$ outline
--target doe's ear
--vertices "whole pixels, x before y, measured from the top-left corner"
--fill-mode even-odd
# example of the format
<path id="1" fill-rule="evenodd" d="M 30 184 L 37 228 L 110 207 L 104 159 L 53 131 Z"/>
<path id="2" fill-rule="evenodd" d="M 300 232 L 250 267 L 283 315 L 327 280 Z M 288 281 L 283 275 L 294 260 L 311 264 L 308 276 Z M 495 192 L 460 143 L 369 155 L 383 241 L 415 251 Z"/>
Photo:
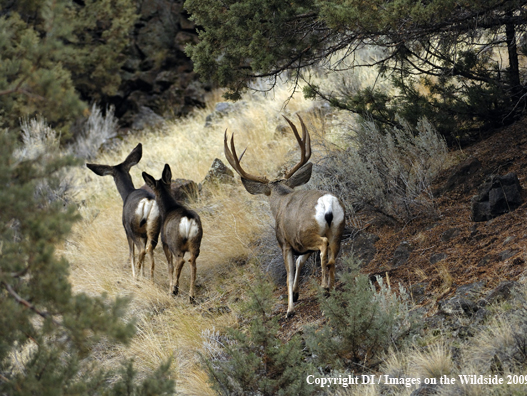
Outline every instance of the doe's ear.
<path id="1" fill-rule="evenodd" d="M 303 166 L 297 171 L 290 178 L 285 181 L 285 184 L 291 188 L 297 187 L 306 183 L 310 180 L 312 173 L 312 168 L 313 164 L 310 162 Z"/>
<path id="2" fill-rule="evenodd" d="M 142 145 L 140 142 L 132 151 L 123 162 L 121 165 L 127 170 L 128 170 L 133 166 L 135 165 L 141 160 L 142 156 Z"/>
<path id="3" fill-rule="evenodd" d="M 145 172 L 142 172 L 142 176 L 147 186 L 151 188 L 151 189 L 155 191 L 156 183 L 156 181 L 152 176 Z"/>
<path id="4" fill-rule="evenodd" d="M 166 163 L 162 173 L 162 181 L 166 184 L 170 185 L 171 184 L 172 176 L 171 170 L 169 165 L 167 164 Z"/>
<path id="5" fill-rule="evenodd" d="M 263 183 L 250 180 L 246 179 L 242 177 L 241 179 L 243 184 L 245 188 L 250 194 L 254 195 L 261 194 L 265 194 L 266 196 L 270 195 L 271 191 L 269 186 L 267 183 Z"/>
<path id="6" fill-rule="evenodd" d="M 87 163 L 86 165 L 89 169 L 95 173 L 100 176 L 104 176 L 109 175 L 113 176 L 114 172 L 114 167 L 106 165 L 90 164 Z"/>

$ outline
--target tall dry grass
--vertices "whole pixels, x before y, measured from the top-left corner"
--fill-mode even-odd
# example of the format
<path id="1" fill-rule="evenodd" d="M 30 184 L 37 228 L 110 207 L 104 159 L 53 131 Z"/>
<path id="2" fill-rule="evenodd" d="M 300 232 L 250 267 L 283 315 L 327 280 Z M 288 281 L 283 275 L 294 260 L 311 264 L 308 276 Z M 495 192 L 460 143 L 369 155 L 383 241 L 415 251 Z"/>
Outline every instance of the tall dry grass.
<path id="1" fill-rule="evenodd" d="M 252 245 L 262 230 L 274 226 L 264 197 L 247 195 L 238 179 L 236 185 L 223 185 L 208 191 L 207 195 L 188 205 L 200 214 L 204 231 L 200 255 L 197 261 L 197 306 L 188 304 L 189 270 L 186 265 L 181 274 L 180 295 L 175 298 L 168 295 L 167 263 L 161 248 L 155 250 L 156 267 L 154 281 L 142 276 L 133 279 L 128 258 L 128 247 L 121 220 L 122 202 L 111 177 L 99 177 L 84 167 L 70 170 L 76 183 L 74 191 L 83 219 L 77 225 L 61 252 L 71 263 L 71 281 L 75 290 L 93 294 L 106 293 L 109 297 L 126 296 L 130 298 L 129 316 L 137 321 L 138 333 L 128 347 L 101 344 L 95 354 L 101 366 L 114 366 L 121 357 L 133 358 L 139 373 L 149 372 L 166 359 L 173 358 L 172 375 L 176 380 L 178 393 L 189 395 L 211 395 L 205 372 L 199 366 L 198 352 L 203 350 L 203 332 L 207 329 L 236 325 L 236 301 L 244 296 L 243 284 L 252 281 L 250 272 L 239 265 L 248 261 L 254 253 Z M 286 88 L 274 92 L 274 96 L 248 95 L 225 116 L 214 118 L 210 126 L 205 127 L 205 117 L 213 111 L 217 97 L 213 98 L 206 109 L 197 110 L 188 118 L 177 120 L 158 130 L 128 136 L 116 150 L 101 153 L 90 162 L 113 165 L 121 162 L 139 141 L 143 143 L 143 157 L 139 164 L 132 168 L 131 174 L 137 188 L 144 184 L 140 172 L 145 171 L 159 179 L 165 162 L 171 166 L 173 177 L 191 179 L 198 182 L 203 180 L 215 157 L 226 162 L 223 153 L 223 133 L 235 133 L 236 145 L 240 150 L 248 146 L 242 165 L 250 172 L 264 174 L 274 177 L 284 163 L 294 161 L 297 154 L 296 142 L 292 133 L 283 136 L 275 134 L 275 127 L 284 122 L 281 115 L 286 115 L 294 120 L 293 113 L 301 111 L 311 130 L 317 129 L 321 121 L 309 112 L 314 103 L 296 97 L 289 101 L 286 110 L 282 107 L 289 94 Z M 145 260 L 148 275 L 149 262 Z"/>

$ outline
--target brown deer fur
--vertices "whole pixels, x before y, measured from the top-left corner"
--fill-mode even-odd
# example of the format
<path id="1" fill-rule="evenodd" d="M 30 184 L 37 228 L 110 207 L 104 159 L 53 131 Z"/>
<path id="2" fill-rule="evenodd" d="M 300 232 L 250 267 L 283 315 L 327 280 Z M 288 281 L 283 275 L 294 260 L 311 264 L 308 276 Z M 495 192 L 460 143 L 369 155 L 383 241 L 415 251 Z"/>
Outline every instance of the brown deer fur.
<path id="1" fill-rule="evenodd" d="M 281 249 L 287 274 L 288 302 L 287 317 L 293 316 L 294 312 L 293 303 L 297 301 L 299 294 L 299 277 L 302 267 L 313 251 L 320 251 L 322 275 L 321 286 L 328 291 L 334 286 L 335 276 L 335 261 L 338 254 L 345 223 L 345 214 L 344 207 L 337 198 L 328 192 L 316 190 L 300 191 L 293 191 L 294 187 L 307 183 L 311 176 L 312 164 L 308 163 L 311 153 L 309 132 L 299 116 L 304 136 L 300 137 L 294 124 L 284 117 L 291 127 L 299 144 L 301 151 L 301 158 L 298 164 L 284 175 L 283 179 L 271 181 L 264 177 L 251 175 L 243 170 L 240 165 L 241 158 L 237 157 L 233 136 L 229 147 L 225 132 L 224 149 L 226 158 L 240 176 L 247 191 L 252 194 L 265 194 L 269 199 L 272 213 L 275 219 L 276 238 Z M 293 255 L 298 255 L 296 262 L 296 269 Z"/>
<path id="2" fill-rule="evenodd" d="M 161 240 L 168 264 L 168 272 L 170 280 L 169 293 L 177 296 L 179 289 L 179 279 L 182 268 L 185 262 L 184 256 L 187 251 L 190 255 L 188 260 L 191 267 L 191 276 L 189 297 L 191 302 L 195 302 L 196 260 L 199 255 L 202 236 L 202 227 L 199 215 L 176 201 L 170 191 L 172 174 L 169 165 L 165 164 L 161 179 L 156 180 L 150 175 L 144 172 L 142 174 L 145 183 L 154 191 L 161 216 Z M 176 257 L 176 281 L 174 285 L 174 273 L 173 256 Z"/>
<path id="3" fill-rule="evenodd" d="M 148 251 L 151 262 L 151 279 L 153 279 L 155 266 L 154 255 L 153 250 L 157 244 L 160 228 L 160 220 L 158 208 L 153 194 L 142 189 L 135 189 L 134 185 L 129 172 L 131 167 L 137 164 L 140 160 L 142 156 L 142 146 L 140 142 L 122 163 L 114 166 L 93 164 L 86 164 L 87 167 L 99 176 L 112 176 L 123 201 L 123 209 L 122 220 L 129 246 L 129 253 L 133 277 L 136 278 L 135 269 L 135 262 L 134 247 L 137 246 L 139 252 L 138 261 L 138 269 L 144 275 L 144 257 Z"/>

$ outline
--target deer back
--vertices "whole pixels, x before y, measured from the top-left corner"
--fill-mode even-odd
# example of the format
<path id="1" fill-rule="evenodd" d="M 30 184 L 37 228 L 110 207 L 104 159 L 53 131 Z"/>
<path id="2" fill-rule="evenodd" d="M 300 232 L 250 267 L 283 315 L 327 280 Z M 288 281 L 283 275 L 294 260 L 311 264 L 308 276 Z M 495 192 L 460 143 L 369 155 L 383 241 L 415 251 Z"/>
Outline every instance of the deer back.
<path id="1" fill-rule="evenodd" d="M 320 236 L 325 236 L 329 233 L 338 233 L 344 218 L 344 212 L 340 203 L 337 198 L 327 192 L 318 190 L 294 191 L 284 194 L 283 192 L 284 186 L 280 186 L 281 191 L 276 191 L 278 187 L 273 188 L 269 199 L 272 212 L 275 219 L 277 239 L 281 245 L 285 242 L 291 246 L 299 255 L 311 250 Z"/>
<path id="2" fill-rule="evenodd" d="M 190 244 L 195 244 L 198 249 L 202 238 L 202 227 L 199 215 L 195 212 L 187 208 L 175 199 L 171 189 L 171 180 L 172 176 L 170 168 L 166 163 L 161 180 L 156 180 L 150 175 L 143 171 L 143 178 L 148 187 L 154 191 L 160 212 L 162 224 L 161 227 L 161 236 L 162 242 L 168 245 L 173 252 L 184 250 L 188 250 Z"/>

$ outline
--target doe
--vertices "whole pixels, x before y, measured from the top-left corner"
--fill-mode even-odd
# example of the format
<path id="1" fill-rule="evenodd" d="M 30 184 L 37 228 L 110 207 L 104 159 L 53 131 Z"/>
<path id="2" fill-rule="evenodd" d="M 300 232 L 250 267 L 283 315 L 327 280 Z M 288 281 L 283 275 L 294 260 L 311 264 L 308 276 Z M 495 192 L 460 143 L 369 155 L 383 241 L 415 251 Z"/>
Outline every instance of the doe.
<path id="1" fill-rule="evenodd" d="M 128 241 L 131 266 L 133 277 L 136 278 L 135 267 L 134 246 L 137 246 L 139 252 L 138 261 L 138 270 L 144 275 L 144 267 L 143 262 L 147 251 L 151 261 L 151 278 L 153 281 L 155 264 L 153 251 L 158 242 L 158 238 L 160 230 L 160 219 L 158 207 L 153 194 L 142 189 L 135 189 L 130 173 L 130 168 L 138 163 L 142 156 L 142 146 L 140 142 L 132 151 L 123 162 L 115 166 L 94 164 L 86 164 L 87 167 L 99 176 L 112 176 L 123 201 L 122 221 Z"/>
<path id="2" fill-rule="evenodd" d="M 184 256 L 187 251 L 191 255 L 188 260 L 191 267 L 191 276 L 189 298 L 191 303 L 195 303 L 196 260 L 200 252 L 200 246 L 203 232 L 200 217 L 196 212 L 188 209 L 177 201 L 171 193 L 171 185 L 172 173 L 169 165 L 165 164 L 161 179 L 156 180 L 150 175 L 145 172 L 141 173 L 146 184 L 154 191 L 161 216 L 161 240 L 168 264 L 168 273 L 170 281 L 169 294 L 177 295 L 179 290 L 179 279 L 182 268 L 185 262 Z M 174 273 L 173 256 L 176 257 L 176 282 L 174 285 Z"/>

